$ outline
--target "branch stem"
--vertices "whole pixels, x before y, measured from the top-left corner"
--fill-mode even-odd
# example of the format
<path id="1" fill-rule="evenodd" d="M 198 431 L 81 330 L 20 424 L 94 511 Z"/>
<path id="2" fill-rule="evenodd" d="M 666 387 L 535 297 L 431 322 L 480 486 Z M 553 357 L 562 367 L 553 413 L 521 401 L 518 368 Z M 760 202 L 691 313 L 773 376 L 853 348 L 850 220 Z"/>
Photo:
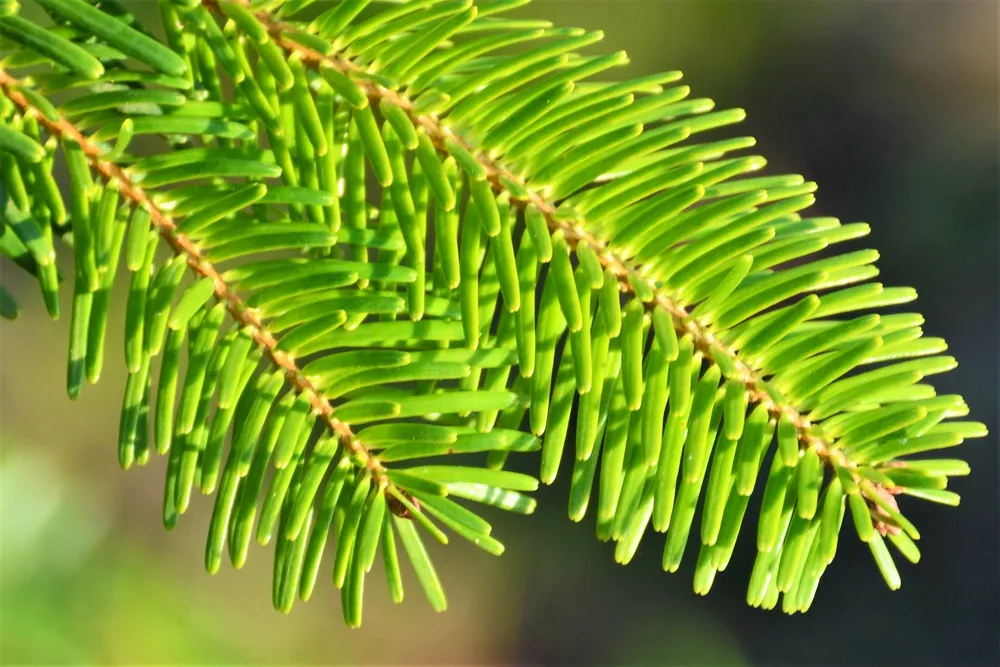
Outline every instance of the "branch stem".
<path id="1" fill-rule="evenodd" d="M 225 304 L 234 321 L 248 332 L 276 367 L 284 372 L 287 380 L 294 390 L 308 398 L 314 412 L 337 438 L 346 451 L 352 452 L 355 458 L 373 473 L 377 484 L 384 485 L 388 484 L 383 467 L 358 438 L 349 426 L 335 417 L 333 406 L 299 367 L 291 356 L 277 348 L 278 342 L 254 310 L 224 281 L 220 273 L 202 253 L 196 244 L 178 229 L 177 223 L 157 206 L 141 187 L 133 183 L 127 172 L 112 162 L 104 159 L 98 147 L 84 136 L 72 123 L 61 117 L 52 122 L 20 92 L 21 83 L 0 67 L 0 91 L 24 113 L 32 115 L 53 136 L 76 143 L 81 147 L 91 166 L 106 182 L 116 184 L 122 197 L 148 213 L 152 224 L 175 253 L 186 257 L 189 268 L 200 278 L 209 278 L 214 283 L 214 299 Z"/>
<path id="2" fill-rule="evenodd" d="M 384 100 L 403 110 L 417 127 L 423 128 L 441 155 L 448 155 L 447 141 L 457 142 L 475 156 L 481 167 L 485 170 L 493 191 L 498 194 L 506 192 L 512 205 L 524 210 L 531 204 L 542 213 L 550 232 L 561 231 L 572 251 L 581 245 L 588 245 L 594 250 L 603 268 L 610 270 L 618 279 L 620 292 L 634 295 L 637 291 L 634 281 L 645 280 L 644 291 L 652 291 L 655 298 L 643 304 L 648 311 L 660 307 L 670 314 L 675 330 L 681 335 L 690 335 L 695 346 L 709 363 L 714 363 L 714 353 L 727 356 L 745 386 L 749 405 L 762 405 L 776 421 L 783 417 L 796 426 L 800 449 L 814 449 L 827 467 L 857 467 L 841 450 L 834 448 L 824 439 L 810 431 L 811 424 L 793 405 L 776 402 L 765 388 L 765 379 L 739 358 L 737 353 L 718 340 L 711 331 L 666 294 L 653 280 L 643 278 L 639 266 L 632 266 L 603 240 L 588 232 L 584 219 L 568 220 L 556 215 L 557 205 L 531 188 L 520 175 L 506 167 L 501 160 L 494 160 L 446 126 L 437 116 L 417 113 L 414 102 L 403 93 L 383 86 L 366 76 L 351 78 L 368 98 L 374 109 Z M 260 11 L 256 16 L 275 43 L 288 53 L 296 53 L 303 63 L 317 69 L 323 66 L 335 68 L 345 74 L 367 74 L 363 67 L 346 58 L 326 56 L 287 37 L 293 27 Z M 528 197 L 518 197 L 503 184 L 505 180 L 516 183 L 528 193 Z M 214 0 L 205 0 L 204 5 L 216 13 L 222 14 Z M 247 6 L 246 0 L 234 0 Z"/>

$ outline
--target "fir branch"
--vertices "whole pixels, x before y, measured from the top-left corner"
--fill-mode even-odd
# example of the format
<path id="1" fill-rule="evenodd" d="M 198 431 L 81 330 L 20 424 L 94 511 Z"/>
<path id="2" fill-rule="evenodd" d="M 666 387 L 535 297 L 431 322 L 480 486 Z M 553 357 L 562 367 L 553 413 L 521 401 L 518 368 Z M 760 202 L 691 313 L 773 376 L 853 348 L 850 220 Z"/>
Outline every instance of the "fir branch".
<path id="1" fill-rule="evenodd" d="M 805 612 L 834 554 L 846 510 L 892 589 L 900 579 L 883 537 L 914 561 L 919 534 L 895 503 L 899 493 L 957 505 L 947 478 L 969 473 L 964 461 L 902 458 L 986 435 L 982 423 L 942 421 L 969 413 L 960 396 L 940 396 L 920 379 L 955 367 L 951 357 L 916 359 L 853 375 L 863 365 L 937 354 L 945 341 L 922 337 L 919 314 L 831 318 L 915 299 L 913 290 L 868 284 L 816 295 L 877 276 L 874 250 L 846 253 L 790 268 L 787 263 L 868 233 L 867 225 L 800 217 L 816 187 L 797 176 L 738 178 L 763 166 L 763 158 L 723 159 L 752 139 L 674 147 L 693 134 L 743 120 L 742 110 L 709 114 L 711 101 L 689 99 L 675 72 L 609 85 L 583 79 L 628 61 L 624 53 L 586 57 L 575 52 L 603 35 L 493 16 L 527 1 L 375 3 L 342 0 L 306 26 L 296 18 L 311 0 L 159 0 L 167 47 L 114 7 L 98 9 L 83 0 L 39 0 L 59 25 L 51 33 L 20 17 L 0 17 L 0 34 L 19 47 L 0 68 L 0 175 L 11 194 L 0 252 L 37 277 L 51 314 L 58 306 L 53 237 L 72 229 L 76 267 L 68 381 L 71 397 L 99 375 L 109 294 L 126 226 L 132 282 L 126 316 L 127 383 L 118 448 L 123 468 L 147 451 L 152 358 L 164 351 L 156 394 L 156 451 L 169 454 L 163 513 L 168 528 L 185 511 L 194 482 L 216 496 L 205 560 L 216 571 L 227 537 L 233 566 L 242 567 L 267 472 L 275 468 L 255 532 L 263 544 L 276 535 L 273 604 L 283 611 L 310 597 L 325 544 L 336 533 L 334 575 L 349 626 L 360 624 L 363 583 L 380 543 L 394 601 L 403 597 L 394 537 L 398 535 L 433 608 L 443 610 L 446 599 L 416 526 L 445 544 L 448 538 L 436 522 L 494 555 L 504 551 L 487 522 L 451 497 L 529 514 L 538 480 L 502 469 L 510 452 L 541 451 L 540 479 L 550 484 L 559 472 L 572 413 L 577 418 L 569 513 L 578 522 L 597 491 L 597 538 L 616 541 L 615 560 L 629 563 L 648 529 L 666 533 L 663 569 L 679 568 L 698 507 L 702 507 L 695 591 L 703 595 L 730 560 L 752 492 L 776 440 L 757 526 L 757 556 L 746 599 L 755 606 Z M 67 207 L 51 174 L 54 152 L 44 147 L 39 125 L 64 144 L 72 188 Z M 149 223 L 199 279 L 173 304 L 183 266 L 172 259 L 155 269 Z M 137 158 L 127 148 L 137 134 L 157 134 L 184 151 Z M 57 109 L 45 96 L 74 87 L 87 90 Z M 56 70 L 17 80 L 6 71 L 43 64 Z M 451 456 L 486 453 L 485 465 L 453 465 Z M 506 55 L 507 45 L 552 38 L 526 53 Z M 273 366 L 248 390 L 262 352 Z M 180 356 L 188 346 L 181 400 L 176 401 Z M 238 325 L 216 341 L 226 310 Z M 123 66 L 126 52 L 156 72 Z M 17 313 L 0 290 L 0 315 Z M 371 205 L 370 171 L 382 203 Z M 324 437 L 313 441 L 314 421 L 323 421 Z M 222 449 L 233 436 L 219 484 Z M 566 144 L 565 159 L 547 153 Z"/>

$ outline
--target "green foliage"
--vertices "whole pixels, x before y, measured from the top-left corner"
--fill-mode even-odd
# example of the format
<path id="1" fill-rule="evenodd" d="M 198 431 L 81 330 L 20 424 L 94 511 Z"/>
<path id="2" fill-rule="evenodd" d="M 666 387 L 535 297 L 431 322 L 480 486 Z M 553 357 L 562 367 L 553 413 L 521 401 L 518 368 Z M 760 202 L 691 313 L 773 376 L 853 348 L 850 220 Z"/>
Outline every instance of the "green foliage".
<path id="1" fill-rule="evenodd" d="M 628 564 L 649 532 L 666 533 L 662 568 L 672 572 L 692 553 L 695 591 L 704 595 L 731 558 L 753 491 L 761 496 L 749 604 L 806 611 L 836 550 L 846 511 L 892 589 L 900 580 L 885 540 L 916 562 L 918 532 L 896 504 L 899 494 L 957 505 L 947 478 L 969 473 L 963 461 L 909 458 L 986 435 L 959 396 L 939 396 L 923 378 L 955 367 L 943 340 L 922 337 L 920 315 L 870 312 L 913 300 L 913 290 L 874 284 L 876 251 L 824 252 L 868 233 L 868 225 L 806 216 L 816 186 L 797 176 L 753 176 L 766 161 L 739 155 L 753 139 L 688 139 L 743 119 L 741 110 L 715 111 L 710 100 L 690 99 L 676 71 L 612 84 L 587 80 L 628 63 L 624 54 L 580 55 L 602 35 L 502 16 L 523 0 L 375 2 L 347 0 L 320 9 L 308 0 L 159 0 L 164 44 L 113 1 L 37 0 L 53 22 L 43 28 L 4 3 L 0 27 L 7 53 L 0 63 L 0 175 L 3 186 L 2 254 L 37 277 L 47 309 L 58 317 L 58 289 L 73 289 L 67 386 L 71 398 L 101 375 L 110 296 L 123 252 L 129 277 L 124 354 L 128 371 L 118 446 L 121 467 L 146 464 L 153 451 L 168 458 L 162 521 L 172 528 L 198 491 L 215 498 L 205 557 L 207 570 L 245 564 L 251 540 L 274 544 L 274 607 L 286 611 L 312 594 L 327 548 L 348 625 L 360 625 L 364 582 L 380 557 L 394 601 L 403 600 L 405 559 L 434 609 L 445 609 L 446 597 L 424 541 L 457 535 L 496 555 L 504 551 L 477 505 L 530 514 L 536 479 L 502 469 L 511 453 L 540 451 L 540 480 L 553 483 L 565 457 L 572 460 L 569 515 L 581 521 L 594 502 L 597 538 L 615 541 L 615 561 Z M 71 246 L 75 269 L 62 288 L 54 259 L 58 245 Z M 54 182 L 55 163 L 69 172 L 68 195 Z M 151 155 L 131 144 L 145 134 L 159 144 Z M 15 317 L 13 299 L 1 291 L 0 315 Z"/>

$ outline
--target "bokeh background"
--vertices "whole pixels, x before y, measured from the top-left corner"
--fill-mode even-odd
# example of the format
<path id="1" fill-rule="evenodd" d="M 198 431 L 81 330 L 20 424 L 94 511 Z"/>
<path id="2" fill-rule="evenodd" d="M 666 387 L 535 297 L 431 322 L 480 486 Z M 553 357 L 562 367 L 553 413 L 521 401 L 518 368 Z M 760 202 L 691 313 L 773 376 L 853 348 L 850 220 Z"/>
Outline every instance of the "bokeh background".
<path id="1" fill-rule="evenodd" d="M 799 172 L 820 183 L 818 214 L 872 222 L 871 246 L 881 249 L 882 282 L 917 287 L 928 335 L 946 337 L 961 366 L 937 381 L 940 393 L 961 393 L 992 435 L 961 448 L 974 473 L 954 484 L 964 502 L 956 509 L 909 501 L 905 509 L 923 533 L 921 564 L 900 563 L 904 587 L 892 594 L 849 528 L 810 613 L 793 617 L 746 608 L 744 598 L 754 547 L 745 541 L 707 599 L 691 593 L 692 548 L 679 575 L 661 572 L 662 536 L 647 537 L 628 569 L 614 564 L 611 548 L 594 540 L 592 524 L 566 521 L 567 480 L 539 492 L 540 508 L 532 517 L 496 517 L 495 531 L 509 546 L 503 558 L 493 558 L 458 540 L 434 553 L 449 595 L 449 612 L 433 614 L 412 579 L 404 605 L 392 606 L 381 578 L 374 575 L 366 592 L 365 627 L 353 632 L 343 628 L 337 590 L 321 585 L 313 599 L 285 617 L 270 608 L 271 549 L 254 548 L 245 571 L 207 576 L 201 566 L 209 503 L 203 498 L 170 534 L 159 521 L 163 460 L 123 474 L 117 467 L 114 443 L 123 384 L 120 327 L 112 327 L 105 380 L 72 403 L 62 392 L 68 323 L 47 320 L 32 286 L 4 264 L 4 282 L 20 296 L 22 319 L 0 325 L 0 660 L 5 664 L 177 664 L 1000 665 L 1000 553 L 998 549 L 998 224 L 999 3 L 984 1 L 537 0 L 517 13 L 606 32 L 605 48 L 630 51 L 630 75 L 680 68 L 697 96 L 713 97 L 721 108 L 740 105 L 750 113 L 742 131 L 757 137 L 772 170 Z M 154 3 L 132 3 L 140 14 L 153 15 Z M 111 319 L 121 322 L 124 300 L 119 298 Z"/>

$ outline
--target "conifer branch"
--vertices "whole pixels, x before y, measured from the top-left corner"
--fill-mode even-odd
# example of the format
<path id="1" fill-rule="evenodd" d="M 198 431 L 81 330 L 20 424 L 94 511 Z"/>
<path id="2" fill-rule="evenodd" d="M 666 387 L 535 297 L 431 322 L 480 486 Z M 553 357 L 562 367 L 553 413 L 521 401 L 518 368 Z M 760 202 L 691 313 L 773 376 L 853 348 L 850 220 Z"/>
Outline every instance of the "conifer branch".
<path id="1" fill-rule="evenodd" d="M 66 384 L 71 398 L 100 376 L 111 294 L 122 248 L 131 279 L 125 321 L 127 379 L 118 438 L 118 459 L 123 468 L 168 454 L 162 519 L 168 528 L 187 510 L 194 487 L 215 497 L 204 562 L 215 573 L 226 549 L 236 569 L 246 561 L 251 535 L 275 546 L 273 604 L 284 612 L 311 596 L 328 542 L 347 625 L 360 625 L 364 582 L 380 550 L 393 600 L 403 597 L 397 536 L 433 609 L 445 609 L 445 594 L 420 535 L 448 543 L 444 527 L 495 556 L 504 551 L 487 520 L 458 500 L 527 515 L 536 505 L 527 493 L 556 480 L 576 415 L 568 516 L 580 522 L 596 494 L 596 534 L 625 565 L 649 532 L 665 533 L 662 569 L 677 571 L 700 515 L 694 591 L 705 595 L 731 559 L 758 479 L 764 478 L 748 604 L 806 612 L 836 549 L 846 511 L 891 589 L 901 582 L 884 537 L 909 561 L 919 561 L 918 531 L 895 504 L 898 493 L 955 506 L 948 479 L 970 473 L 964 460 L 908 458 L 987 435 L 983 423 L 953 420 L 970 412 L 960 395 L 939 396 L 923 378 L 955 367 L 943 339 L 923 337 L 921 315 L 863 313 L 916 299 L 914 290 L 871 283 L 878 253 L 870 249 L 816 258 L 828 246 L 867 235 L 868 225 L 799 215 L 814 202 L 815 185 L 794 174 L 745 178 L 765 160 L 727 155 L 754 144 L 747 137 L 680 145 L 694 135 L 743 120 L 743 110 L 714 111 L 712 100 L 690 99 L 676 71 L 610 83 L 587 78 L 628 62 L 624 52 L 593 56 L 579 53 L 603 34 L 500 15 L 528 0 L 379 2 L 344 0 L 305 20 L 311 0 L 158 0 L 165 44 L 118 7 L 81 0 L 36 0 L 56 23 L 53 31 L 18 15 L 17 4 L 0 10 L 4 57 L 0 71 L 0 253 L 37 278 L 49 314 L 59 313 L 55 237 L 70 231 L 76 268 Z M 541 451 L 539 479 L 504 469 L 510 453 Z M 132 134 L 164 136 L 173 150 L 151 155 L 129 153 Z M 70 179 L 68 200 L 54 179 L 52 147 L 62 141 Z M 16 317 L 16 302 L 0 287 L 0 317 Z M 157 239 L 164 238 L 175 255 L 158 263 Z M 70 99 L 55 106 L 46 96 L 65 91 Z M 188 268 L 198 280 L 177 291 Z"/>

